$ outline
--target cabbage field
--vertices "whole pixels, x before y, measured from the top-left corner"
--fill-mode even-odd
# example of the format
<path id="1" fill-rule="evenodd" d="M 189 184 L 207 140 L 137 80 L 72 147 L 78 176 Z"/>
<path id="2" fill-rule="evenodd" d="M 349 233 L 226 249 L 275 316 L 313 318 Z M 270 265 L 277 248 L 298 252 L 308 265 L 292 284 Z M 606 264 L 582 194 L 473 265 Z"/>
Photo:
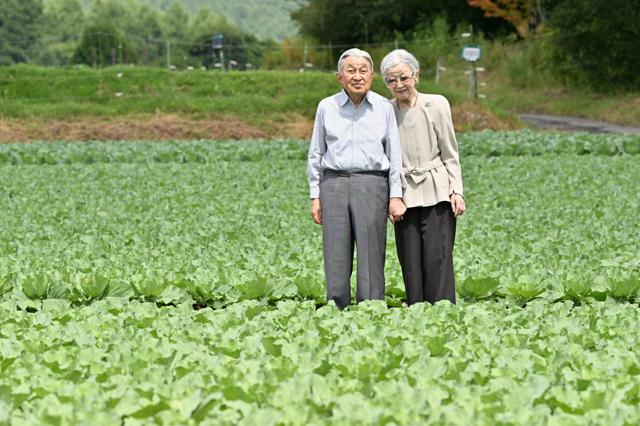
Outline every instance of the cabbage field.
<path id="1" fill-rule="evenodd" d="M 366 302 L 342 311 L 324 302 L 320 228 L 309 219 L 305 141 L 248 141 L 32 143 L 0 145 L 0 425 L 273 424 L 488 424 L 596 424 L 629 425 L 640 424 L 640 312 L 638 308 L 640 281 L 640 138 L 636 136 L 537 133 L 522 131 L 467 133 L 459 138 L 468 212 L 458 221 L 455 262 L 459 303 L 407 306 L 390 225 L 386 267 L 387 289 L 385 302 Z"/>

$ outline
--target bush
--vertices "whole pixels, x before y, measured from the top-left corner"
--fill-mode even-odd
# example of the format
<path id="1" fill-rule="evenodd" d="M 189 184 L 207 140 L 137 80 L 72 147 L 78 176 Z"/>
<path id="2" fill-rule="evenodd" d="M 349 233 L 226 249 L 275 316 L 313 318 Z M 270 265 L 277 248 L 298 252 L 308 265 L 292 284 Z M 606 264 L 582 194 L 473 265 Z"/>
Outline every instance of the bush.
<path id="1" fill-rule="evenodd" d="M 568 81 L 586 85 L 598 90 L 617 88 L 625 89 L 640 88 L 640 56 L 638 52 L 638 41 L 640 37 L 640 3 L 623 0 L 586 0 L 578 2 L 563 1 L 553 10 L 548 28 L 552 51 L 552 55 L 558 75 L 568 77 Z"/>
<path id="2" fill-rule="evenodd" d="M 137 61 L 135 53 L 127 41 L 112 24 L 104 22 L 105 23 L 95 23 L 86 27 L 81 40 L 74 54 L 73 63 L 82 63 L 90 65 L 94 64 L 100 66 L 114 65 L 114 58 L 116 63 L 134 63 Z"/>

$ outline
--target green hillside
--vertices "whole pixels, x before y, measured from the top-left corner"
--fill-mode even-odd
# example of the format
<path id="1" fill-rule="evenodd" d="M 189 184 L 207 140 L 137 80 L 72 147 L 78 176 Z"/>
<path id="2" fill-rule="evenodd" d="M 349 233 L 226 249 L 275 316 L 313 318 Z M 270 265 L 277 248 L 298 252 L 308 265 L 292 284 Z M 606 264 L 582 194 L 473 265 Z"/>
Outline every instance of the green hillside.
<path id="1" fill-rule="evenodd" d="M 241 29 L 257 36 L 262 39 L 268 39 L 272 38 L 279 40 L 297 34 L 297 29 L 289 14 L 307 1 L 303 0 L 246 0 L 239 2 L 232 2 L 225 0 L 182 0 L 178 3 L 193 16 L 201 9 L 208 9 L 216 14 L 223 15 Z M 144 3 L 148 3 L 159 10 L 166 11 L 175 0 L 136 0 Z M 87 10 L 95 0 L 81 0 Z M 45 3 L 53 0 L 45 0 Z"/>

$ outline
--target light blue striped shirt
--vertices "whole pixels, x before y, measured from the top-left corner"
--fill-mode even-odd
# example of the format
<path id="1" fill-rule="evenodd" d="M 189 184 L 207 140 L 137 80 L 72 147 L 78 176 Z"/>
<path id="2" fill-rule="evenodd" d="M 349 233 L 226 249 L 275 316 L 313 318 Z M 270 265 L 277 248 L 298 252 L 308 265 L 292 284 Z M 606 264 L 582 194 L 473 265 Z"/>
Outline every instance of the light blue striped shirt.
<path id="1" fill-rule="evenodd" d="M 321 101 L 318 105 L 308 158 L 308 177 L 311 198 L 319 198 L 319 188 L 320 174 L 323 169 L 329 169 L 348 172 L 363 171 L 388 171 L 389 187 L 389 197 L 403 197 L 400 177 L 401 169 L 401 159 L 399 135 L 393 106 L 387 99 L 370 90 L 357 108 L 344 90 Z"/>

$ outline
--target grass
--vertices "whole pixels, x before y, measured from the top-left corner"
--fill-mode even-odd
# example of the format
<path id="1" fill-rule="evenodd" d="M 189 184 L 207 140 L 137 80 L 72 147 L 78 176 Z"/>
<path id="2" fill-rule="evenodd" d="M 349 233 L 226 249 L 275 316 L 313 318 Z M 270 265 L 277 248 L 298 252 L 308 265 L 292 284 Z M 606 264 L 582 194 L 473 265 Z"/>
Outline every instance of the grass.
<path id="1" fill-rule="evenodd" d="M 67 119 L 82 116 L 95 116 L 110 117 L 137 114 L 174 113 L 198 117 L 214 114 L 226 114 L 248 119 L 256 118 L 254 114 L 275 115 L 286 113 L 298 113 L 313 119 L 317 103 L 323 98 L 336 92 L 340 88 L 332 72 L 255 71 L 226 73 L 198 70 L 174 72 L 156 68 L 128 67 L 117 67 L 94 70 L 86 68 L 76 69 L 59 69 L 19 65 L 0 69 L 0 116 L 6 118 L 26 118 Z M 379 75 L 374 82 L 374 89 L 382 94 L 388 93 Z"/>
<path id="2" fill-rule="evenodd" d="M 326 76 L 316 73 L 301 75 L 283 72 L 216 73 L 200 71 L 172 73 L 164 69 L 119 67 L 99 70 L 85 69 L 51 69 L 20 66 L 3 70 L 0 79 L 0 92 L 3 101 L 0 107 L 0 114 L 5 117 L 22 118 L 32 117 L 62 119 L 84 116 L 118 116 L 136 114 L 176 113 L 194 116 L 223 112 L 243 116 L 248 114 L 306 109 L 314 103 L 313 93 L 323 93 L 333 88 Z M 315 91 L 300 90 L 308 82 Z"/>
<path id="3" fill-rule="evenodd" d="M 532 44 L 528 45 L 502 41 L 491 42 L 481 41 L 485 55 L 476 66 L 485 68 L 484 72 L 479 73 L 479 80 L 487 84 L 478 90 L 487 96 L 479 102 L 500 117 L 506 118 L 517 116 L 517 114 L 531 112 L 554 115 L 565 115 L 632 126 L 640 126 L 640 91 L 632 92 L 615 91 L 601 92 L 585 87 L 575 87 L 564 85 L 560 80 L 561 76 L 551 73 L 549 64 L 544 64 L 544 52 Z M 466 77 L 460 69 L 443 82 L 453 90 L 466 90 L 467 84 Z M 449 57 L 449 63 L 458 61 L 458 57 Z"/>
<path id="4" fill-rule="evenodd" d="M 532 112 L 544 114 L 572 116 L 632 126 L 640 126 L 640 93 L 624 93 L 604 94 L 586 91 L 579 93 L 573 92 L 560 86 L 550 86 L 516 88 L 504 82 L 500 74 L 487 76 L 487 81 L 490 88 L 487 100 L 484 104 L 500 116 L 511 116 L 520 113 Z"/>
<path id="5" fill-rule="evenodd" d="M 82 68 L 53 68 L 19 65 L 0 68 L 0 119 L 42 123 L 48 120 L 72 120 L 84 117 L 109 118 L 171 114 L 197 119 L 225 116 L 233 116 L 267 131 L 293 114 L 312 121 L 318 101 L 340 89 L 332 72 L 314 71 L 310 72 L 270 71 L 226 72 L 198 70 L 172 72 L 161 68 L 117 67 L 100 69 Z M 469 66 L 452 53 L 441 61 L 449 69 L 441 74 L 440 86 L 433 83 L 433 69 L 424 61 L 419 90 L 430 93 L 440 93 L 448 97 L 454 109 L 457 127 L 462 130 L 478 130 L 485 127 L 499 128 L 485 121 L 469 124 L 464 122 L 465 111 L 476 115 L 479 110 L 496 117 L 513 128 L 518 113 L 533 112 L 582 117 L 622 124 L 640 126 L 640 93 L 599 93 L 584 89 L 566 88 L 549 76 L 534 71 L 518 47 L 495 43 L 485 47 L 486 55 L 477 65 L 487 70 L 479 74 L 479 80 L 487 84 L 478 90 L 487 96 L 476 104 L 467 101 L 467 78 L 464 72 Z M 387 97 L 388 90 L 377 73 L 372 89 Z"/>

